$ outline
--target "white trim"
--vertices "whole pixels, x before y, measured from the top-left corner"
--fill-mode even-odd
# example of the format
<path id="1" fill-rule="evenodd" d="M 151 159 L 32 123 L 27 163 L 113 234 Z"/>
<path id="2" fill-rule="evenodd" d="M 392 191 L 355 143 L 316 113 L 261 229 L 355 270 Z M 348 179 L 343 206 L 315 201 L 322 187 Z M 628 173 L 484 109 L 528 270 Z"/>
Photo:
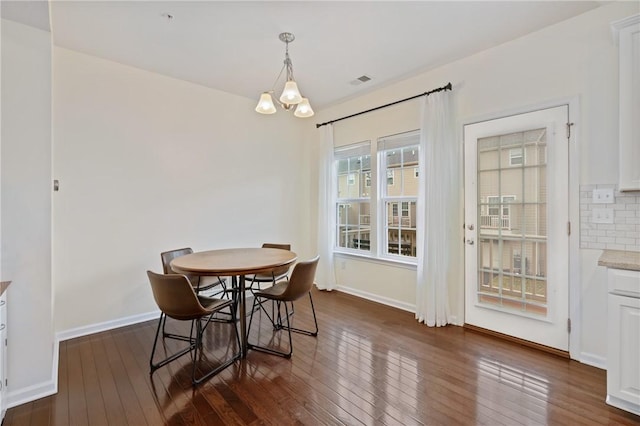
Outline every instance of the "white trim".
<path id="1" fill-rule="evenodd" d="M 607 362 L 606 358 L 601 356 L 589 353 L 582 352 L 577 360 L 582 363 L 594 367 L 605 370 L 607 369 Z"/>
<path id="2" fill-rule="evenodd" d="M 50 380 L 34 385 L 12 391 L 8 390 L 6 396 L 5 410 L 11 408 L 34 401 L 38 399 L 53 395 L 58 392 L 58 376 L 59 354 L 59 343 L 56 339 L 53 346 L 52 375 Z"/>
<path id="3" fill-rule="evenodd" d="M 571 331 L 569 335 L 569 350 L 571 359 L 580 359 L 582 319 L 582 305 L 580 253 L 580 200 L 579 196 L 580 192 L 580 154 L 579 150 L 580 142 L 580 99 L 577 95 L 565 100 L 569 107 L 569 123 L 573 123 L 569 143 L 569 218 L 571 225 L 571 234 L 569 238 L 569 317 L 571 321 Z M 604 364 L 606 369 L 606 360 Z"/>
<path id="4" fill-rule="evenodd" d="M 159 318 L 160 311 L 156 310 L 151 312 L 135 315 L 114 320 L 71 329 L 56 333 L 56 340 L 60 342 L 75 338 L 97 333 L 135 324 Z"/>
<path id="5" fill-rule="evenodd" d="M 364 291 L 344 286 L 338 285 L 336 288 L 336 290 L 355 296 L 368 300 L 372 301 L 396 308 L 413 313 L 415 313 L 416 308 L 415 304 L 411 304 L 388 298 Z"/>
<path id="6" fill-rule="evenodd" d="M 47 381 L 13 391 L 7 393 L 7 403 L 6 408 L 8 409 L 43 398 L 53 395 L 57 393 L 57 379 L 55 382 L 51 379 Z M 54 372 L 57 374 L 57 367 Z"/>
<path id="7" fill-rule="evenodd" d="M 54 395 L 58 392 L 58 376 L 59 354 L 59 343 L 56 339 L 53 346 L 52 375 L 51 379 L 41 383 L 11 391 L 9 385 L 6 397 L 6 403 L 5 408 L 8 409 L 46 397 Z"/>
<path id="8" fill-rule="evenodd" d="M 619 31 L 628 26 L 633 25 L 640 22 L 640 14 L 635 14 L 625 18 L 615 21 L 610 24 L 611 28 L 612 37 L 616 46 L 620 45 L 619 44 Z"/>
<path id="9" fill-rule="evenodd" d="M 634 414 L 640 416 L 640 407 L 636 404 L 629 402 L 619 398 L 612 395 L 607 394 L 606 401 L 607 404 Z"/>
<path id="10" fill-rule="evenodd" d="M 344 286 L 337 286 L 336 290 L 348 294 L 368 300 L 372 301 L 415 314 L 416 306 L 408 303 L 399 301 L 360 290 L 359 290 Z M 450 319 L 449 325 L 462 326 L 458 321 L 457 316 L 453 315 Z"/>
<path id="11" fill-rule="evenodd" d="M 401 268 L 416 271 L 417 266 L 415 261 L 411 262 L 401 259 L 376 257 L 372 255 L 366 254 L 368 252 L 361 253 L 349 252 L 342 250 L 334 249 L 333 253 L 335 258 L 351 259 L 381 265 Z"/>

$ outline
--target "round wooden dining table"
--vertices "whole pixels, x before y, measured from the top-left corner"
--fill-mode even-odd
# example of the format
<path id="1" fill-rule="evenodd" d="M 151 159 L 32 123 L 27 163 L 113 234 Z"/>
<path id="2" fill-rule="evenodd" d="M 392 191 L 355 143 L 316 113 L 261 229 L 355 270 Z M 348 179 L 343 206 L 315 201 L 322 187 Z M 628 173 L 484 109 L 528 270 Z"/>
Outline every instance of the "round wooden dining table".
<path id="1" fill-rule="evenodd" d="M 175 272 L 193 275 L 208 276 L 230 276 L 238 288 L 241 337 L 241 350 L 242 358 L 246 357 L 248 346 L 247 341 L 246 318 L 245 275 L 268 274 L 278 267 L 289 266 L 297 260 L 297 254 L 291 251 L 272 248 L 230 248 L 197 252 L 172 259 L 170 266 Z"/>

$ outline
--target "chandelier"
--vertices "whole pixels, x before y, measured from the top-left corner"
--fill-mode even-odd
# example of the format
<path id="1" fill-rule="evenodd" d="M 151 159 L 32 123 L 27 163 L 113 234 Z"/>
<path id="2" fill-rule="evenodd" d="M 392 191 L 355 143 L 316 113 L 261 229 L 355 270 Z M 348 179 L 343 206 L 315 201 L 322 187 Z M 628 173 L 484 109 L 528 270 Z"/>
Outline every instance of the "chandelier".
<path id="1" fill-rule="evenodd" d="M 277 84 L 286 68 L 286 80 L 282 94 L 276 102 L 286 111 L 291 111 L 295 106 L 294 116 L 304 118 L 313 116 L 314 112 L 310 105 L 309 100 L 301 95 L 293 76 L 293 68 L 288 49 L 289 44 L 295 40 L 295 36 L 291 33 L 286 32 L 279 34 L 279 39 L 286 44 L 284 64 L 273 85 L 271 90 L 262 93 L 255 109 L 258 113 L 265 114 L 272 114 L 276 112 L 276 108 L 273 101 L 272 95 Z"/>

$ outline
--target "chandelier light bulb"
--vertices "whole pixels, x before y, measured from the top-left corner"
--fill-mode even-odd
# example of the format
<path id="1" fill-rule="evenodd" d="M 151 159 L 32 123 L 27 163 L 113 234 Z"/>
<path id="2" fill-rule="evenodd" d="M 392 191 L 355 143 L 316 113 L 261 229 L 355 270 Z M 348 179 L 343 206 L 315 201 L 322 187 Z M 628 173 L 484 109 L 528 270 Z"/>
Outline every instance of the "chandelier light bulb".
<path id="1" fill-rule="evenodd" d="M 274 114 L 276 111 L 276 109 L 271 96 L 267 91 L 261 94 L 258 104 L 255 109 L 256 112 L 263 114 Z"/>
<path id="2" fill-rule="evenodd" d="M 280 98 L 280 102 L 291 105 L 299 104 L 302 100 L 302 97 L 298 89 L 296 82 L 292 80 L 286 82 L 284 89 Z"/>
<path id="3" fill-rule="evenodd" d="M 314 113 L 313 109 L 312 109 L 308 99 L 303 97 L 301 102 L 298 104 L 296 109 L 294 113 L 295 116 L 301 118 L 305 118 L 310 117 L 314 115 Z"/>

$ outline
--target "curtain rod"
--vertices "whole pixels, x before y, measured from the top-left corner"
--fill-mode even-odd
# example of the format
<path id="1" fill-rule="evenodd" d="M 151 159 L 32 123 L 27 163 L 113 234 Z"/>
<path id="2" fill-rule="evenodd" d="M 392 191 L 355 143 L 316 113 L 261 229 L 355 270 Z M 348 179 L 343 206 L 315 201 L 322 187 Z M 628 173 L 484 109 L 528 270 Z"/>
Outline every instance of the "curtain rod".
<path id="1" fill-rule="evenodd" d="M 420 97 L 424 96 L 441 91 L 452 90 L 452 86 L 450 82 L 448 84 L 442 87 L 425 92 L 414 96 L 383 105 L 343 117 L 320 124 L 316 124 L 316 128 L 317 128 L 340 121 L 346 119 L 350 118 L 370 112 L 391 106 Z"/>

